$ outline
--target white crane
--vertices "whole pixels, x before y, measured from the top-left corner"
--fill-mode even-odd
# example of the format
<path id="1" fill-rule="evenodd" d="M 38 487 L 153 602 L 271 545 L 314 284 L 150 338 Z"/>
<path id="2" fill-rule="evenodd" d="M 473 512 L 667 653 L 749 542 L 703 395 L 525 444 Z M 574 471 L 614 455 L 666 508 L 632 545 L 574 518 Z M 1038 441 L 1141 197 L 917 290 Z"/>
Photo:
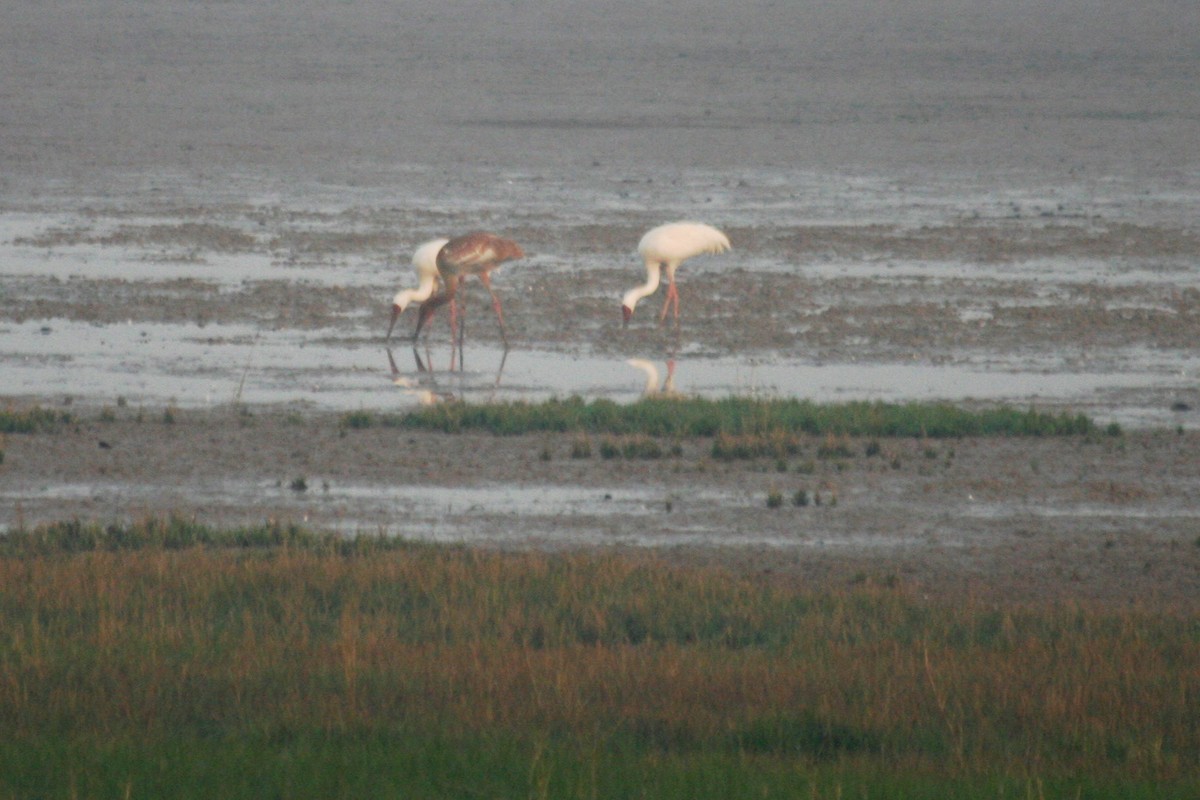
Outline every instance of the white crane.
<path id="1" fill-rule="evenodd" d="M 721 231 L 711 226 L 695 222 L 675 222 L 659 226 L 648 231 L 639 242 L 638 251 L 644 259 L 647 275 L 646 283 L 630 290 L 623 296 L 622 305 L 624 324 L 628 323 L 638 302 L 656 291 L 660 283 L 661 273 L 665 268 L 668 284 L 666 297 L 660 316 L 660 324 L 665 321 L 668 310 L 673 304 L 675 321 L 679 320 L 679 300 L 675 282 L 675 272 L 681 263 L 692 257 L 703 254 L 719 254 L 731 248 L 728 237 Z"/>
<path id="2" fill-rule="evenodd" d="M 390 336 L 398 318 L 411 302 L 423 303 L 433 295 L 438 279 L 437 256 L 440 251 L 450 240 L 445 238 L 438 238 L 426 242 L 418 247 L 412 256 L 412 263 L 417 274 L 418 286 L 414 289 L 405 289 L 398 292 L 393 299 L 391 318 L 386 338 L 390 340 Z M 418 320 L 417 331 L 423 325 L 425 320 Z"/>

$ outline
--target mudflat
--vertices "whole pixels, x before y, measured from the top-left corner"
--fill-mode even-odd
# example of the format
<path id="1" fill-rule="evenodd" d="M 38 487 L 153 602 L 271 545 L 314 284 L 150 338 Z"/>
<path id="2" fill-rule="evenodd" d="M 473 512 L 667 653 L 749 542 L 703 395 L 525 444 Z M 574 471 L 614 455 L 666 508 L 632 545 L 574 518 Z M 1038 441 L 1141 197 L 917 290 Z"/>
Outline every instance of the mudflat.
<path id="1" fill-rule="evenodd" d="M 378 533 L 502 548 L 652 548 L 667 557 L 714 562 L 802 581 L 905 581 L 933 596 L 969 595 L 1016 601 L 1075 598 L 1133 605 L 1196 602 L 1200 569 L 1195 500 L 1200 474 L 1194 457 L 1197 434 L 1162 431 L 1087 438 L 981 438 L 926 440 L 809 440 L 788 460 L 724 460 L 713 457 L 710 440 L 687 440 L 664 446 L 661 458 L 602 457 L 603 437 L 593 437 L 589 455 L 580 457 L 578 434 L 544 434 L 507 437 L 475 433 L 447 434 L 386 428 L 348 428 L 337 415 L 232 410 L 166 412 L 125 408 L 73 424 L 56 433 L 7 436 L 3 484 L 7 528 L 68 517 L 106 521 L 175 514 L 216 524 L 254 524 L 270 519 L 371 535 Z M 767 501 L 773 491 L 783 498 L 778 508 Z"/>

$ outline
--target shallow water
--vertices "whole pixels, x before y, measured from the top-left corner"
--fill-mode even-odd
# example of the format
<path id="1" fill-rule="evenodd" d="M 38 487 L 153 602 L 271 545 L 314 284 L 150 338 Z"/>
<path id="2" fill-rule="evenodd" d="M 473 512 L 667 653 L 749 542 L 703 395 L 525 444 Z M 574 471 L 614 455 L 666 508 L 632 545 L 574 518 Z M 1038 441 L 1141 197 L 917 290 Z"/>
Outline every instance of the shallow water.
<path id="1" fill-rule="evenodd" d="M 140 322 L 114 325 L 94 325 L 58 320 L 4 325 L 6 394 L 67 399 L 86 405 L 209 407 L 233 404 L 304 407 L 323 410 L 401 409 L 454 400 L 477 402 L 529 400 L 574 396 L 628 401 L 647 395 L 798 397 L 825 403 L 854 400 L 1004 403 L 1047 408 L 1096 408 L 1100 419 L 1137 427 L 1167 424 L 1174 414 L 1159 401 L 1160 392 L 1190 390 L 1200 369 L 1200 357 L 1187 362 L 1156 363 L 1145 353 L 1129 353 L 1127 370 L 1108 372 L 1070 371 L 1057 364 L 1032 369 L 1015 362 L 967 365 L 891 364 L 815 364 L 771 355 L 742 359 L 697 356 L 609 358 L 522 348 L 505 350 L 482 345 L 468 345 L 460 363 L 447 342 L 439 347 L 383 346 L 377 343 L 331 343 L 326 331 L 264 331 L 245 326 L 212 324 L 201 327 Z M 1130 392 L 1145 389 L 1147 400 L 1141 405 Z"/>
<path id="2" fill-rule="evenodd" d="M 293 183 L 291 199 L 243 174 L 222 188 L 161 176 L 162 193 L 133 188 L 115 197 L 60 199 L 48 208 L 0 211 L 0 274 L 11 319 L 1 320 L 4 395 L 98 406 L 123 402 L 148 406 L 293 405 L 326 410 L 399 409 L 448 400 L 532 400 L 573 395 L 628 400 L 655 391 L 714 397 L 735 394 L 838 400 L 1000 402 L 1057 410 L 1078 410 L 1131 427 L 1178 424 L 1177 402 L 1200 389 L 1200 355 L 1184 329 L 1165 345 L 1162 333 L 1187 320 L 1188 294 L 1200 290 L 1200 262 L 1172 223 L 1200 204 L 1187 192 L 1108 181 L 1103 195 L 1091 184 L 1050 188 L 1016 185 L 992 194 L 960 175 L 927 175 L 923 184 L 784 171 L 654 172 L 638 183 L 548 170 L 510 174 L 477 191 L 461 186 L 442 192 L 434 209 L 377 189 Z M 522 209 L 503 220 L 538 241 L 529 258 L 503 267 L 496 280 L 520 334 L 507 356 L 495 346 L 489 310 L 471 323 L 489 338 L 470 340 L 459 363 L 438 324 L 431 345 L 413 351 L 402 331 L 386 346 L 381 335 L 390 293 L 412 281 L 406 255 L 414 230 L 480 214 L 494 218 L 507 202 Z M 626 333 L 613 325 L 616 298 L 642 271 L 632 250 L 646 207 L 675 196 L 680 215 L 698 208 L 740 231 L 733 253 L 688 262 L 683 291 L 707 281 L 716 302 L 688 300 L 683 331 L 674 337 L 655 333 L 653 297 Z M 778 293 L 766 319 L 745 314 L 728 323 L 729 310 Z M 801 250 L 812 224 L 835 248 Z M 413 168 L 406 176 L 421 185 L 446 173 Z M 1106 314 L 1104 339 L 1084 327 Z M 896 255 L 890 247 L 915 248 L 929 256 Z M 1097 249 L 1130 247 L 1136 249 L 1105 258 Z M 972 258 L 979 241 L 998 248 Z"/>

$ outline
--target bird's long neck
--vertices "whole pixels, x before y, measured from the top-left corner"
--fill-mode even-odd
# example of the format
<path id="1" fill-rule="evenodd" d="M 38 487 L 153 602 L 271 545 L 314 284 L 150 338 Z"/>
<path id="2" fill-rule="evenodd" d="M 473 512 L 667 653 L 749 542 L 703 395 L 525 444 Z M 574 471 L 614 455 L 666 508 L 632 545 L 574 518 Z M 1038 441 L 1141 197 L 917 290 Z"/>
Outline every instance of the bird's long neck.
<path id="1" fill-rule="evenodd" d="M 425 273 L 420 276 L 418 287 L 412 291 L 411 301 L 423 302 L 428 299 L 432 294 L 435 288 L 436 281 L 436 277 L 434 273 Z"/>
<path id="2" fill-rule="evenodd" d="M 424 302 L 433 294 L 437 278 L 432 274 L 421 275 L 417 288 L 404 290 L 398 293 L 394 299 L 394 305 L 402 309 L 406 308 L 411 302 Z"/>
<path id="3" fill-rule="evenodd" d="M 646 260 L 647 280 L 644 284 L 628 291 L 623 299 L 623 306 L 632 310 L 640 300 L 654 293 L 659 285 L 661 277 L 661 263 L 653 260 Z"/>

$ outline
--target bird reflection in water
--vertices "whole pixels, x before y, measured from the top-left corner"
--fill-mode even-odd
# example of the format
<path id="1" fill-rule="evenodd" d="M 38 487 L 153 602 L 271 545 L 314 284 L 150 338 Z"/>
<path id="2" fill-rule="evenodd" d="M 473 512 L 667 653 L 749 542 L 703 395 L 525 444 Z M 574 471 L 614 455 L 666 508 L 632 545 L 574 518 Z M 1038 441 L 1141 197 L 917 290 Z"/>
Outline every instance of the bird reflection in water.
<path id="1" fill-rule="evenodd" d="M 646 378 L 642 392 L 642 397 L 678 397 L 682 395 L 675 389 L 674 382 L 675 378 L 676 360 L 672 357 L 666 361 L 666 376 L 660 384 L 660 372 L 656 364 L 646 359 L 634 358 L 628 359 L 626 363 L 642 372 Z"/>
<path id="2" fill-rule="evenodd" d="M 416 397 L 420 404 L 425 405 L 464 399 L 464 395 L 471 387 L 466 386 L 460 376 L 453 379 L 458 384 L 457 392 L 446 390 L 438 385 L 438 374 L 463 376 L 465 373 L 455 371 L 454 362 L 454 349 L 452 348 L 449 371 L 440 373 L 436 369 L 431 355 L 427 348 L 424 357 L 416 346 L 412 350 L 415 372 L 406 375 L 399 367 L 393 352 L 390 348 L 385 348 L 388 360 L 392 383 L 406 393 Z M 482 399 L 486 402 L 493 401 L 500 386 L 508 356 L 508 351 L 504 349 L 493 381 L 487 387 L 487 396 Z M 484 389 L 483 384 L 474 388 Z"/>
<path id="3" fill-rule="evenodd" d="M 398 366 L 391 348 L 386 348 L 390 371 L 393 385 L 401 389 L 403 393 L 415 397 L 419 405 L 431 405 L 456 399 L 453 393 L 438 390 L 435 382 L 430 374 L 426 377 L 413 378 L 404 374 Z M 413 352 L 416 359 L 419 373 L 426 373 L 424 366 L 414 347 Z"/>

